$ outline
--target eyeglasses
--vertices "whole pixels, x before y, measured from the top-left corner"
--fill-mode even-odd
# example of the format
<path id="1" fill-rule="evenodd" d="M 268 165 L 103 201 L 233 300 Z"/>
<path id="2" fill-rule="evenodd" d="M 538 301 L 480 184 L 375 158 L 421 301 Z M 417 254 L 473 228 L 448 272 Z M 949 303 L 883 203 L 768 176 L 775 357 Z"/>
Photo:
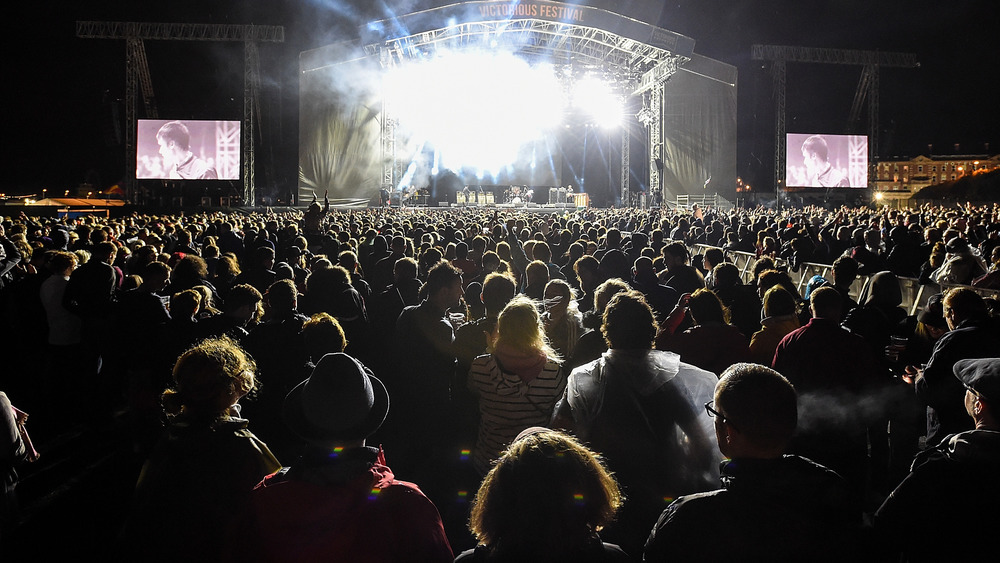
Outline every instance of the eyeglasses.
<path id="1" fill-rule="evenodd" d="M 724 423 L 728 424 L 735 430 L 739 430 L 727 419 L 728 418 L 713 408 L 714 400 L 703 404 L 710 418 L 716 418 L 720 419 Z"/>

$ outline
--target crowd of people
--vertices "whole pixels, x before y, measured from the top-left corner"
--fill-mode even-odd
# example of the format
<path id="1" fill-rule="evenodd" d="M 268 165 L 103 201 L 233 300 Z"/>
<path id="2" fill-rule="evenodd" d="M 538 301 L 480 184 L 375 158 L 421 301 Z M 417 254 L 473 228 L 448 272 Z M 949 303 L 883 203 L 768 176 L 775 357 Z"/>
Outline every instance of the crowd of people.
<path id="1" fill-rule="evenodd" d="M 352 561 L 669 560 L 927 560 L 976 553 L 975 542 L 939 542 L 962 530 L 987 530 L 999 523 L 991 507 L 1000 445 L 1000 320 L 991 290 L 1000 288 L 1000 208 L 965 205 L 909 209 L 592 209 L 549 213 L 481 208 L 453 210 L 395 209 L 334 210 L 315 201 L 304 211 L 63 218 L 12 216 L 0 224 L 0 293 L 3 305 L 3 338 L 16 353 L 0 379 L 5 530 L 16 523 L 16 469 L 26 458 L 25 410 L 38 442 L 73 424 L 127 426 L 131 449 L 145 460 L 126 523 L 109 553 L 126 560 L 194 559 L 304 561 L 333 556 Z M 900 278 L 914 278 L 935 293 L 914 316 L 901 307 Z M 801 294 L 791 275 L 806 263 L 832 264 L 830 279 L 814 276 Z M 753 267 L 744 272 L 730 261 L 733 251 L 755 254 Z M 850 289 L 860 274 L 868 280 L 860 295 Z"/>

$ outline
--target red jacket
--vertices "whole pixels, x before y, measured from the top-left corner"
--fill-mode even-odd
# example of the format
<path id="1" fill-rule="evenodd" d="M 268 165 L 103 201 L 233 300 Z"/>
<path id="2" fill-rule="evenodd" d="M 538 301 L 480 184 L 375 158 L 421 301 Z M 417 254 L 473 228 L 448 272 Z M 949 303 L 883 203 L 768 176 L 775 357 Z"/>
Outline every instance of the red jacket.
<path id="1" fill-rule="evenodd" d="M 339 452 L 341 459 L 332 458 L 327 462 L 285 468 L 267 477 L 255 488 L 244 524 L 235 532 L 234 560 L 298 562 L 315 561 L 387 562 L 452 562 L 454 556 L 445 534 L 440 516 L 434 504 L 412 483 L 395 480 L 392 471 L 385 465 L 382 452 L 367 448 Z"/>

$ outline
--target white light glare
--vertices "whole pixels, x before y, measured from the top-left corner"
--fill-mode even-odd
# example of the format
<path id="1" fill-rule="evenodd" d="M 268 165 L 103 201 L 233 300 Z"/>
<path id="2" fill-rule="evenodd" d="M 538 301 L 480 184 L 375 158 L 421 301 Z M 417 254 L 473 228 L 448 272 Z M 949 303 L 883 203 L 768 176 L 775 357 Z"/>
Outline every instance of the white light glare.
<path id="1" fill-rule="evenodd" d="M 590 116 L 599 126 L 607 128 L 615 127 L 621 124 L 624 109 L 621 97 L 614 92 L 610 84 L 592 76 L 586 76 L 576 83 L 573 90 L 573 102 L 576 109 Z"/>
<path id="2" fill-rule="evenodd" d="M 392 112 L 398 119 L 401 130 L 424 140 L 441 154 L 441 166 L 453 169 L 468 167 L 496 172 L 517 160 L 519 148 L 531 141 L 541 138 L 560 121 L 564 113 L 562 89 L 551 67 L 546 65 L 532 66 L 511 54 L 475 52 L 455 53 L 444 52 L 429 60 L 395 68 L 385 76 L 385 91 Z"/>

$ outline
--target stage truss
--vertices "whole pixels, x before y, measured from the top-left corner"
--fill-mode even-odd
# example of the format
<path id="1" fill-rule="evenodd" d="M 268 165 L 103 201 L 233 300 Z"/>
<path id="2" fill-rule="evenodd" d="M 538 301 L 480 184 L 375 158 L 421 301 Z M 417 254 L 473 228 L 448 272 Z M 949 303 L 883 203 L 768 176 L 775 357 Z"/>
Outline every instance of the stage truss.
<path id="1" fill-rule="evenodd" d="M 626 102 L 633 96 L 642 96 L 643 105 L 636 118 L 645 127 L 649 153 L 649 190 L 661 189 L 657 163 L 663 144 L 661 124 L 663 119 L 662 101 L 664 84 L 690 59 L 687 55 L 693 50 L 693 41 L 664 30 L 629 20 L 629 25 L 639 24 L 651 30 L 650 36 L 662 40 L 657 42 L 680 46 L 683 53 L 607 30 L 558 21 L 526 18 L 465 22 L 385 39 L 364 45 L 365 54 L 377 59 L 384 70 L 425 58 L 438 50 L 462 51 L 471 49 L 506 50 L 530 61 L 570 66 L 574 71 L 599 73 L 619 90 Z M 381 117 L 382 186 L 391 190 L 402 177 L 402 164 L 396 151 L 396 121 L 384 95 Z M 622 125 L 620 190 L 621 204 L 625 206 L 636 204 L 630 196 L 630 118 Z"/>

